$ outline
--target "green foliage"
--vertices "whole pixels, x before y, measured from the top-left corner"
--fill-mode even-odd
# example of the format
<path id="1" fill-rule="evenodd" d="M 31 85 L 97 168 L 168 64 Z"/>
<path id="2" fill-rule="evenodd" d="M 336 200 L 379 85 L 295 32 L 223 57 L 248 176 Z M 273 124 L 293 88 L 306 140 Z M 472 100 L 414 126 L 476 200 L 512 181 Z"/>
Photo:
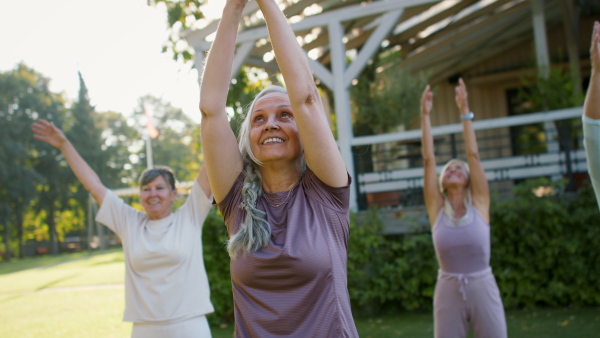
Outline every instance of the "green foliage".
<path id="1" fill-rule="evenodd" d="M 207 315 L 211 325 L 233 322 L 233 304 L 232 287 L 230 273 L 230 260 L 225 246 L 228 236 L 225 224 L 223 218 L 216 208 L 211 208 L 203 227 L 203 250 L 205 267 L 208 275 L 211 293 L 211 300 L 215 310 L 214 314 Z"/>
<path id="2" fill-rule="evenodd" d="M 548 78 L 542 78 L 533 73 L 521 77 L 521 82 L 523 86 L 519 91 L 518 96 L 524 101 L 523 112 L 529 113 L 575 107 L 582 105 L 584 97 L 583 94 L 576 94 L 575 86 L 569 73 L 568 69 L 558 66 L 554 66 L 549 68 L 549 74 Z"/>
<path id="3" fill-rule="evenodd" d="M 600 216 L 594 194 L 590 187 L 580 189 L 576 194 L 564 191 L 564 182 L 551 182 L 544 179 L 529 181 L 514 187 L 514 199 L 492 203 L 491 218 L 492 266 L 500 288 L 505 307 L 512 308 L 551 306 L 600 306 L 600 294 L 597 289 L 600 266 Z M 378 218 L 376 209 L 370 209 L 359 222 L 356 215 L 352 215 L 348 260 L 348 283 L 353 309 L 357 314 L 371 314 L 393 308 L 405 310 L 427 309 L 431 307 L 438 266 L 429 232 L 400 235 L 385 235 L 380 232 L 383 228 Z M 531 193 L 534 189 L 539 193 L 553 193 L 540 197 Z"/>
<path id="4" fill-rule="evenodd" d="M 597 306 L 600 302 L 600 294 L 597 289 L 600 267 L 600 233 L 598 208 L 591 188 L 581 188 L 576 195 L 564 191 L 563 183 L 552 183 L 545 179 L 529 181 L 514 188 L 515 198 L 492 204 L 491 216 L 492 222 L 492 262 L 505 306 L 510 308 L 519 307 L 586 305 Z M 539 192 L 544 191 L 538 187 L 550 187 L 554 193 L 539 197 L 532 193 L 533 189 Z"/>
<path id="5" fill-rule="evenodd" d="M 364 71 L 357 80 L 357 84 L 350 88 L 351 105 L 354 123 L 354 132 L 356 136 L 386 133 L 401 125 L 410 125 L 413 118 L 419 114 L 420 108 L 420 99 L 423 89 L 426 85 L 428 76 L 424 73 L 419 73 L 411 76 L 410 69 L 404 68 L 395 62 L 399 56 L 396 52 L 389 55 L 382 54 L 375 57 L 372 63 Z"/>
<path id="6" fill-rule="evenodd" d="M 147 5 L 156 7 L 160 4 L 165 6 L 167 10 L 167 20 L 169 27 L 169 39 L 163 46 L 163 52 L 172 52 L 174 60 L 188 61 L 192 59 L 193 55 L 190 48 L 186 43 L 182 43 L 181 33 L 190 28 L 195 21 L 204 17 L 199 8 L 205 2 L 202 0 L 147 0 Z"/>
<path id="7" fill-rule="evenodd" d="M 351 228 L 348 257 L 348 281 L 350 297 L 355 313 L 360 314 L 375 314 L 390 308 L 410 310 L 422 310 L 431 308 L 433 289 L 436 278 L 437 265 L 430 232 L 391 236 L 382 234 L 383 227 L 378 217 L 378 212 L 376 208 L 372 208 L 363 216 L 362 221 L 358 221 L 356 215 L 351 214 Z"/>

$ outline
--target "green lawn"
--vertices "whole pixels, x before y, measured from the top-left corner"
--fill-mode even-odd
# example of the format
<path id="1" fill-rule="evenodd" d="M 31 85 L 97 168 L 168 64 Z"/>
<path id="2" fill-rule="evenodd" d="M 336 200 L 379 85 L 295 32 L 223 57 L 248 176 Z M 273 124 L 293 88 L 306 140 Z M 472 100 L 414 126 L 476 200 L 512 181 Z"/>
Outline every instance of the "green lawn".
<path id="1" fill-rule="evenodd" d="M 123 253 L 119 250 L 111 250 L 106 253 L 89 256 L 85 253 L 28 259 L 7 263 L 0 263 L 0 337 L 129 337 L 132 325 L 121 321 L 124 304 L 124 292 L 123 288 L 124 272 Z M 557 309 L 517 310 L 507 312 L 508 337 L 598 337 L 600 330 L 600 308 L 561 308 Z M 356 318 L 356 324 L 361 337 L 433 337 L 433 324 L 431 313 L 404 313 L 370 318 Z M 233 324 L 225 327 L 212 327 L 213 338 L 233 337 Z"/>

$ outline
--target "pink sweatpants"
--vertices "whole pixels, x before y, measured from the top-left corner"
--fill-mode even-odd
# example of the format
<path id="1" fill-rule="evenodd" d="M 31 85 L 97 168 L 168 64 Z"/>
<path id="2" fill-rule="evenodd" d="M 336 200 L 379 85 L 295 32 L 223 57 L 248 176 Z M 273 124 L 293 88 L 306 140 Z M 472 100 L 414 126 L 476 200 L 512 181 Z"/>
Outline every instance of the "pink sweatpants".
<path id="1" fill-rule="evenodd" d="M 463 338 L 467 337 L 469 322 L 476 338 L 507 338 L 507 333 L 504 309 L 497 284 L 490 268 L 481 271 L 469 274 L 455 274 L 439 271 L 434 296 L 434 337 L 439 338 Z"/>

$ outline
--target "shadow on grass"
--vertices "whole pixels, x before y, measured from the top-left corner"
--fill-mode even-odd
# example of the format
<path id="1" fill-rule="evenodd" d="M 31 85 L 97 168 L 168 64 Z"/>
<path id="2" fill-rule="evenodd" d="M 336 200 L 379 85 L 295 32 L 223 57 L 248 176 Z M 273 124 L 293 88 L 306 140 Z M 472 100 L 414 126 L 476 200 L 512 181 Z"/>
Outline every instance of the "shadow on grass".
<path id="1" fill-rule="evenodd" d="M 82 273 L 75 273 L 55 280 L 45 284 L 35 289 L 35 291 L 40 291 L 48 288 L 61 282 L 75 277 L 81 274 Z"/>
<path id="2" fill-rule="evenodd" d="M 99 262 L 93 264 L 90 266 L 99 266 L 109 264 L 120 263 L 124 262 L 124 259 L 120 258 L 115 258 L 115 259 Z"/>
<path id="3" fill-rule="evenodd" d="M 9 303 L 10 301 L 18 299 L 24 297 L 21 295 L 13 295 L 0 300 L 0 304 Z"/>

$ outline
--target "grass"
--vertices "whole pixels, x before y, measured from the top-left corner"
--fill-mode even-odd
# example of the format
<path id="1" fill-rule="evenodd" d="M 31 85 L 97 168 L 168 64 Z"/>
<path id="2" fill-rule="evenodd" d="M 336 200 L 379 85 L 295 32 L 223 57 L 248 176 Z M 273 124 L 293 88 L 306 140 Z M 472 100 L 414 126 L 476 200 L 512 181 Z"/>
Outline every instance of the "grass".
<path id="1" fill-rule="evenodd" d="M 96 253 L 91 256 L 82 253 L 18 260 L 8 263 L 0 263 L 0 337 L 130 337 L 131 323 L 121 322 L 124 305 L 124 270 L 123 253 L 119 250 L 111 250 L 104 253 Z M 506 312 L 509 337 L 597 337 L 600 330 L 600 308 L 560 308 L 556 309 L 514 310 Z M 402 313 L 354 319 L 361 338 L 409 337 L 433 337 L 433 321 L 430 313 Z M 212 333 L 215 338 L 231 338 L 233 334 L 233 324 L 223 327 L 212 327 Z"/>
<path id="2" fill-rule="evenodd" d="M 597 337 L 600 330 L 600 308 L 558 308 L 556 309 L 512 310 L 506 312 L 508 337 L 524 338 L 539 337 L 550 338 L 554 337 L 558 338 L 571 337 L 583 338 L 588 337 Z M 433 319 L 431 314 L 406 313 L 369 318 L 359 318 L 355 320 L 359 334 L 363 338 L 412 337 L 433 337 Z"/>

